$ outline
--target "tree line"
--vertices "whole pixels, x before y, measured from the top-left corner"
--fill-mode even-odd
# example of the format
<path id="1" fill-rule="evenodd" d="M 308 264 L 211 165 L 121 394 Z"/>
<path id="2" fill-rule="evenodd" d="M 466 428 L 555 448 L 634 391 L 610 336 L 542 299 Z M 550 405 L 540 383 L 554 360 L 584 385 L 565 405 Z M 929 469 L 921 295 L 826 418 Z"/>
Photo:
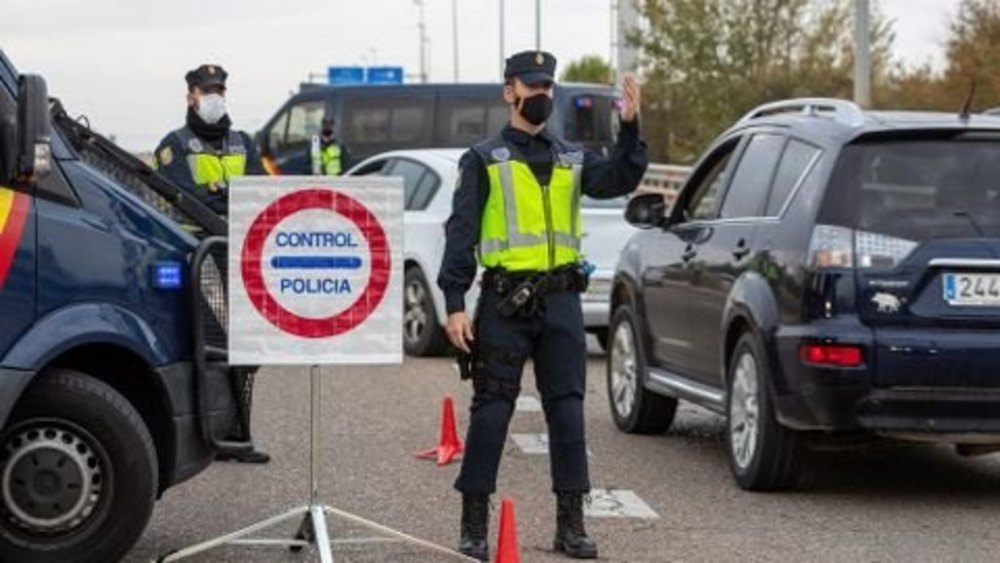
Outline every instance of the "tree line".
<path id="1" fill-rule="evenodd" d="M 853 0 L 637 0 L 645 24 L 628 38 L 640 50 L 644 92 L 643 127 L 654 161 L 691 163 L 711 140 L 749 110 L 765 102 L 794 97 L 821 97 L 852 98 L 854 65 Z M 933 68 L 930 63 L 907 64 L 895 49 L 894 22 L 886 17 L 878 0 L 874 0 L 871 20 L 872 102 L 874 109 L 938 110 L 960 112 L 975 83 L 974 111 L 1000 106 L 1000 0 L 963 0 L 948 25 L 942 68 Z M 607 82 L 611 75 L 607 62 L 599 57 L 585 57 L 568 65 L 562 79 Z"/>

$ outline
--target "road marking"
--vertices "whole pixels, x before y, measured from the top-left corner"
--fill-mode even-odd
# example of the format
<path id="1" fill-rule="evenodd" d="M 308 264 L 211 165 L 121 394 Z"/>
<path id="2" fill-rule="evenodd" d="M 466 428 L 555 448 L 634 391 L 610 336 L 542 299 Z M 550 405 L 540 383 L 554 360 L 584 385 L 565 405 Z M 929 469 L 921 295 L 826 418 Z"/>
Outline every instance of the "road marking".
<path id="1" fill-rule="evenodd" d="M 516 405 L 516 412 L 542 412 L 542 406 L 538 399 L 530 396 L 523 396 L 517 398 Z"/>
<path id="2" fill-rule="evenodd" d="M 515 444 L 525 455 L 549 455 L 549 440 L 547 434 L 519 434 L 513 433 L 509 435 Z M 592 458 L 592 452 L 588 449 L 588 456 Z"/>
<path id="3" fill-rule="evenodd" d="M 589 517 L 606 518 L 620 518 L 659 519 L 658 514 L 649 507 L 637 494 L 630 490 L 616 489 L 593 489 L 590 494 L 590 502 L 585 504 L 585 515 Z"/>

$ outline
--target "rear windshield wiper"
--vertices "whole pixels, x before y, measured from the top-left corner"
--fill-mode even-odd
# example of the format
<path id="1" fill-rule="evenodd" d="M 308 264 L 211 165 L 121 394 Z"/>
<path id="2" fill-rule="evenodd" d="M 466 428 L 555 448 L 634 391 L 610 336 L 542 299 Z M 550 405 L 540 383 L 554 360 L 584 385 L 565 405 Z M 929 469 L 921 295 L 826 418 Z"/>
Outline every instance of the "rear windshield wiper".
<path id="1" fill-rule="evenodd" d="M 953 216 L 958 217 L 964 217 L 973 228 L 975 231 L 978 237 L 983 238 L 986 236 L 983 230 L 979 224 L 973 216 L 968 212 L 964 210 L 956 210 L 952 212 Z"/>

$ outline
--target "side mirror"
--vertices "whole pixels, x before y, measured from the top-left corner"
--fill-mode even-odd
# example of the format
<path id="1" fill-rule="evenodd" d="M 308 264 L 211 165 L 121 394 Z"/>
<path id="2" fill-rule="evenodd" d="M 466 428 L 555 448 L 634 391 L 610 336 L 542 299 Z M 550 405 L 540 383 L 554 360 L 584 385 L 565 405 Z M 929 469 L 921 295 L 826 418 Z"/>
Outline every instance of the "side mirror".
<path id="1" fill-rule="evenodd" d="M 22 75 L 19 82 L 17 116 L 17 136 L 16 181 L 20 183 L 33 184 L 51 172 L 52 162 L 50 124 L 47 89 L 44 79 L 36 75 Z"/>
<path id="2" fill-rule="evenodd" d="M 664 219 L 666 208 L 666 204 L 662 195 L 657 193 L 647 193 L 634 196 L 628 203 L 625 212 L 625 219 L 634 226 L 641 228 L 653 228 L 661 225 Z"/>

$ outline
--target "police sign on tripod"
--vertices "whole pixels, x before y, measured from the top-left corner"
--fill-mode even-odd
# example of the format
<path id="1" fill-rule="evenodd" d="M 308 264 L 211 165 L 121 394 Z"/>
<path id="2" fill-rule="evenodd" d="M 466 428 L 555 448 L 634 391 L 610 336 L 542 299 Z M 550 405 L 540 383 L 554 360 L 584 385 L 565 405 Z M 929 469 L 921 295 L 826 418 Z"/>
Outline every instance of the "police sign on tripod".
<path id="1" fill-rule="evenodd" d="M 323 563 L 333 562 L 331 544 L 392 540 L 411 541 L 439 551 L 450 551 L 323 504 L 318 489 L 322 432 L 320 428 L 322 366 L 402 363 L 402 204 L 403 186 L 399 178 L 272 177 L 234 179 L 230 195 L 229 316 L 229 362 L 234 365 L 310 365 L 310 496 L 308 504 L 232 533 L 164 556 L 161 561 L 176 561 L 224 545 L 285 547 L 297 551 L 314 544 Z M 329 539 L 326 516 L 333 515 L 375 529 L 388 538 L 343 540 Z M 295 539 L 246 539 L 260 531 L 288 520 L 302 520 Z"/>

